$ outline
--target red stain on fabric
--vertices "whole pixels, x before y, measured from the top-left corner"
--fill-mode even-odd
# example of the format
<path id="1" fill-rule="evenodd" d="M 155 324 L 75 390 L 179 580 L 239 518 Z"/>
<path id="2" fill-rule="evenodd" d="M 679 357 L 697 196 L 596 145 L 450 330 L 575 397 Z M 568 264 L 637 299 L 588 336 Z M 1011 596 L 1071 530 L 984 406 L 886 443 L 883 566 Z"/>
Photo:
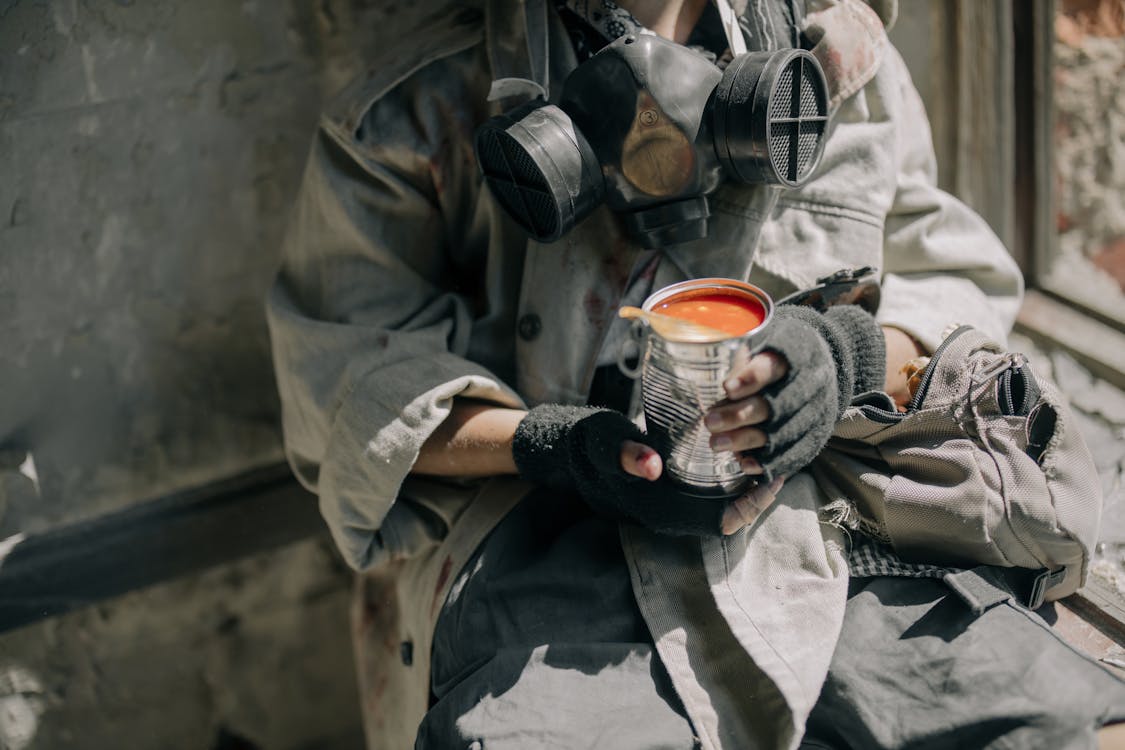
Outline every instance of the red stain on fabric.
<path id="1" fill-rule="evenodd" d="M 397 652 L 399 644 L 396 634 L 400 620 L 400 616 L 394 583 L 390 579 L 370 575 L 363 580 L 361 598 L 354 616 L 355 629 L 362 643 L 378 644 L 384 649 Z"/>
<path id="2" fill-rule="evenodd" d="M 830 67 L 839 75 L 845 68 L 842 52 L 839 48 L 831 48 L 826 51 L 826 57 Z"/>
<path id="3" fill-rule="evenodd" d="M 376 682 L 366 696 L 367 712 L 372 724 L 377 727 L 383 727 L 386 722 L 386 716 L 383 708 L 382 699 L 386 692 L 388 683 L 388 679 L 386 675 L 380 675 Z"/>
<path id="4" fill-rule="evenodd" d="M 588 322 L 596 328 L 603 328 L 605 321 L 605 316 L 607 308 L 606 301 L 600 296 L 596 290 L 588 290 L 583 298 L 583 306 Z"/>
<path id="5" fill-rule="evenodd" d="M 633 254 L 627 240 L 619 239 L 612 251 L 602 257 L 602 263 L 606 271 L 607 276 L 612 282 L 616 290 L 623 291 L 627 285 L 632 268 Z"/>

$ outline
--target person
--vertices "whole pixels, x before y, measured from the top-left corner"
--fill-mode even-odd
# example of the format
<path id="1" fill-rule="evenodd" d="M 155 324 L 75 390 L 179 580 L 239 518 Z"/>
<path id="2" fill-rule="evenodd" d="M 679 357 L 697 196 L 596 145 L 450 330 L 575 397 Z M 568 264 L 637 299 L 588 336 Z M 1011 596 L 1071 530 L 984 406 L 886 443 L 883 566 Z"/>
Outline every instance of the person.
<path id="1" fill-rule="evenodd" d="M 926 116 L 902 60 L 885 35 L 895 3 L 847 0 L 526 1 L 433 9 L 414 33 L 401 35 L 320 120 L 268 307 L 287 454 L 296 476 L 319 497 L 321 511 L 345 560 L 359 572 L 353 622 L 368 744 L 374 748 L 636 747 L 1089 747 L 1099 726 L 1125 718 L 1121 681 L 1062 643 L 1036 614 L 1013 603 L 973 615 L 927 567 L 906 564 L 820 519 L 825 493 L 806 469 L 852 395 L 881 389 L 901 406 L 910 398 L 903 364 L 935 350 L 950 323 L 969 323 L 1003 342 L 1023 294 L 1019 270 L 985 222 L 938 187 Z M 646 248 L 606 202 L 594 207 L 554 242 L 531 240 L 484 183 L 473 136 L 489 118 L 544 97 L 558 103 L 569 74 L 617 39 L 646 33 L 691 49 L 722 71 L 738 45 L 771 52 L 805 44 L 823 67 L 831 118 L 820 163 L 800 187 L 725 179 L 707 194 L 707 236 Z M 754 487 L 731 501 L 686 504 L 664 474 L 664 458 L 632 420 L 638 400 L 615 380 L 615 359 L 626 334 L 616 310 L 676 281 L 710 276 L 748 280 L 779 299 L 839 270 L 864 266 L 878 270 L 882 299 L 875 316 L 857 307 L 779 311 L 771 344 L 729 375 L 725 398 L 705 418 L 714 449 L 736 451 Z"/>

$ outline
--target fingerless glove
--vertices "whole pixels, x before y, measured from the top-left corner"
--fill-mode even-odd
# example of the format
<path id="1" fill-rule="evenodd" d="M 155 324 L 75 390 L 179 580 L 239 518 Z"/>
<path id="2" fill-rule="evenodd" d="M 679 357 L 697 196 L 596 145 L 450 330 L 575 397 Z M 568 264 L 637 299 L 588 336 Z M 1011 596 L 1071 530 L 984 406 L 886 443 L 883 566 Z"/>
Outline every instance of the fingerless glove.
<path id="1" fill-rule="evenodd" d="M 763 351 L 775 352 L 785 358 L 790 368 L 786 377 L 762 390 L 762 394 L 770 409 L 770 418 L 760 426 L 767 436 L 766 446 L 750 452 L 763 467 L 766 480 L 789 475 L 803 468 L 816 457 L 826 444 L 840 415 L 856 395 L 873 390 L 882 390 L 885 379 L 885 341 L 882 330 L 871 315 L 856 305 L 832 306 L 822 313 L 803 306 L 783 305 L 776 308 Z"/>
<path id="2" fill-rule="evenodd" d="M 727 501 L 700 498 L 683 494 L 664 476 L 655 481 L 632 476 L 620 467 L 621 442 L 629 440 L 651 445 L 647 436 L 621 413 L 612 410 L 587 407 L 548 404 L 534 407 L 517 427 L 513 444 L 513 454 L 521 477 L 531 482 L 566 491 L 575 491 L 598 514 L 616 520 L 629 520 L 663 534 L 704 536 L 721 534 L 721 523 Z"/>

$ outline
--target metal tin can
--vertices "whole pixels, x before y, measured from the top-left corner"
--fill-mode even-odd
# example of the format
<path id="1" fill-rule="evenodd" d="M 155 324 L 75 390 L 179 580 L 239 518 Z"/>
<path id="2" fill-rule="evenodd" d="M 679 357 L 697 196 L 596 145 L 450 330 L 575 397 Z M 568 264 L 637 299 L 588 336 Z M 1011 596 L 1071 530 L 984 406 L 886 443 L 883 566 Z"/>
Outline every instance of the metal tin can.
<path id="1" fill-rule="evenodd" d="M 665 472 L 686 494 L 711 498 L 736 496 L 750 484 L 751 478 L 743 473 L 736 455 L 729 451 L 713 451 L 709 444 L 710 433 L 703 424 L 703 417 L 712 406 L 726 396 L 722 383 L 734 367 L 746 362 L 758 346 L 772 317 L 773 303 L 768 294 L 752 284 L 731 279 L 705 278 L 673 284 L 650 295 L 641 306 L 646 312 L 681 295 L 713 292 L 750 298 L 762 306 L 765 314 L 761 324 L 744 334 L 714 342 L 691 342 L 668 340 L 641 321 L 635 321 L 630 333 L 642 351 L 638 366 L 631 369 L 619 360 L 622 370 L 633 377 L 640 376 L 646 429 L 665 461 Z"/>

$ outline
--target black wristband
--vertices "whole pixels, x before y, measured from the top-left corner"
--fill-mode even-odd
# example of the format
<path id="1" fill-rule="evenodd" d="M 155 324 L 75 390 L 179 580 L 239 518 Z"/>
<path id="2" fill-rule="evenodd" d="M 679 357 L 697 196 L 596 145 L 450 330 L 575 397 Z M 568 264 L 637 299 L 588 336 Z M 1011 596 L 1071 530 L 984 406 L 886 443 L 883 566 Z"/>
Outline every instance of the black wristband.
<path id="1" fill-rule="evenodd" d="M 513 455 L 521 477 L 529 481 L 561 490 L 575 491 L 595 512 L 608 518 L 633 521 L 660 533 L 675 535 L 718 535 L 727 504 L 726 500 L 709 500 L 685 495 L 665 477 L 652 481 L 630 475 L 621 468 L 621 445 L 626 439 L 649 445 L 648 437 L 621 413 L 607 409 L 549 404 L 534 407 L 518 426 L 513 441 Z"/>
<path id="2" fill-rule="evenodd" d="M 513 439 L 512 452 L 520 477 L 534 483 L 558 489 L 575 489 L 577 485 L 571 466 L 572 461 L 569 437 L 571 431 L 580 420 L 606 410 L 600 408 L 552 404 L 543 404 L 533 408 L 517 427 Z M 640 430 L 634 427 L 635 433 L 640 436 Z"/>

